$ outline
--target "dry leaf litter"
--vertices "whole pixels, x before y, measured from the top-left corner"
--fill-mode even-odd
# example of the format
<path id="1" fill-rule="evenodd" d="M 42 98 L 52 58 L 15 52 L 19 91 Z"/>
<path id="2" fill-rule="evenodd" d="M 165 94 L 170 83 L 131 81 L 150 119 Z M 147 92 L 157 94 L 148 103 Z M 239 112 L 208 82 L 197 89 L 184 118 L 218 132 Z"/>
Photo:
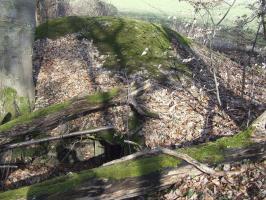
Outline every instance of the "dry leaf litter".
<path id="1" fill-rule="evenodd" d="M 230 99 L 228 94 L 221 87 L 221 96 L 227 98 L 227 112 L 221 110 L 215 101 L 215 95 L 208 90 L 214 87 L 213 83 L 208 83 L 208 79 L 213 80 L 202 64 L 195 64 L 195 69 L 200 71 L 193 74 L 194 82 L 182 75 L 178 80 L 171 77 L 180 76 L 175 71 L 161 71 L 169 77 L 167 84 L 156 80 L 152 80 L 152 87 L 143 95 L 138 100 L 141 106 L 148 110 L 159 114 L 160 119 L 147 119 L 138 134 L 143 136 L 148 147 L 190 144 L 194 141 L 199 139 L 203 142 L 215 136 L 232 135 L 240 130 L 238 122 L 244 119 L 251 93 L 253 93 L 252 102 L 256 105 L 253 117 L 257 116 L 265 107 L 266 71 L 261 69 L 254 69 L 247 72 L 248 76 L 246 82 L 246 92 L 244 99 L 246 104 L 239 98 Z M 145 80 L 144 76 L 145 72 L 127 75 L 111 71 L 103 67 L 107 55 L 101 55 L 92 42 L 85 39 L 79 40 L 76 34 L 71 34 L 54 40 L 48 39 L 36 40 L 34 48 L 34 77 L 37 92 L 35 109 L 43 108 L 55 103 L 59 103 L 74 97 L 92 94 L 96 91 L 107 91 L 114 87 L 130 87 L 131 82 L 137 82 L 141 83 Z M 237 167 L 230 167 L 230 169 L 237 168 L 244 171 L 238 176 L 226 177 L 222 180 L 217 180 L 204 175 L 197 177 L 178 180 L 176 185 L 178 189 L 173 190 L 163 197 L 167 199 L 198 199 L 199 194 L 207 199 L 216 199 L 216 197 L 229 194 L 233 197 L 247 198 L 249 188 L 254 186 L 260 193 L 260 197 L 265 195 L 265 164 L 244 164 Z M 124 134 L 128 132 L 127 123 L 132 112 L 129 106 L 112 107 L 104 111 L 91 114 L 61 125 L 52 131 L 51 135 L 57 135 L 70 130 L 78 130 L 108 125 L 113 125 L 119 133 Z M 239 65 L 224 57 L 216 54 L 214 56 L 219 82 L 236 95 L 240 96 L 242 71 Z M 207 65 L 211 65 L 207 50 L 194 45 L 194 53 Z M 11 174 L 7 180 L 15 182 L 16 174 L 21 174 L 19 170 Z M 187 56 L 189 62 L 194 63 L 197 58 Z M 184 195 L 188 193 L 192 193 L 190 197 Z M 48 174 L 44 168 L 43 174 Z M 234 184 L 237 180 L 239 185 Z"/>

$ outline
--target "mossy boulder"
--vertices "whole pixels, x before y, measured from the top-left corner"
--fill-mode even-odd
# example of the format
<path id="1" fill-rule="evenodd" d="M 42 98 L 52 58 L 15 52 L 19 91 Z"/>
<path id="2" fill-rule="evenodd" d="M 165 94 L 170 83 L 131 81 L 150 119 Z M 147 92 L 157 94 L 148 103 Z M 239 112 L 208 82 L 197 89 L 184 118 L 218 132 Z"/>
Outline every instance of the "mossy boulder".
<path id="1" fill-rule="evenodd" d="M 104 70 L 109 70 L 115 74 L 139 75 L 141 77 L 160 80 L 164 80 L 165 74 L 161 73 L 161 70 L 172 70 L 172 68 L 178 68 L 179 71 L 186 72 L 191 72 L 176 56 L 174 45 L 177 43 L 184 46 L 189 46 L 191 41 L 168 28 L 159 25 L 133 19 L 114 17 L 81 17 L 73 16 L 71 17 L 64 17 L 51 20 L 37 27 L 35 37 L 36 40 L 48 38 L 57 41 L 67 38 L 66 35 L 74 36 L 75 40 L 80 40 L 93 41 L 93 45 L 98 50 L 100 55 L 95 58 L 96 60 L 102 57 L 104 58 L 103 66 Z M 116 134 L 108 132 L 103 132 L 95 138 L 101 140 L 113 145 L 123 145 L 124 138 L 120 134 Z M 133 114 L 129 117 L 128 126 L 129 132 L 134 132 L 144 123 Z M 144 137 L 137 134 L 133 134 L 130 139 L 140 144 L 144 144 Z M 92 80 L 97 76 L 94 70 L 93 76 Z M 90 71 L 93 71 L 93 67 L 89 66 Z M 47 99 L 52 98 L 47 95 Z M 41 69 L 44 71 L 45 66 Z M 53 57 L 46 56 L 52 59 Z M 47 47 L 50 45 L 46 43 Z M 76 52 L 77 49 L 72 50 Z M 80 48 L 84 48 L 82 45 Z M 68 53 L 65 53 L 66 57 Z"/>
<path id="2" fill-rule="evenodd" d="M 183 71 L 189 71 L 187 67 L 183 65 L 181 61 L 176 58 L 173 47 L 174 41 L 185 46 L 189 46 L 190 41 L 184 37 L 168 28 L 155 24 L 142 21 L 124 18 L 108 17 L 65 17 L 49 21 L 41 26 L 37 27 L 35 39 L 49 38 L 54 39 L 67 34 L 77 33 L 79 38 L 81 39 L 85 38 L 94 42 L 101 54 L 106 56 L 104 67 L 117 71 L 122 71 L 129 74 L 134 73 L 141 73 L 148 77 L 155 77 L 157 78 L 161 76 L 160 69 L 168 69 L 173 66 Z"/>

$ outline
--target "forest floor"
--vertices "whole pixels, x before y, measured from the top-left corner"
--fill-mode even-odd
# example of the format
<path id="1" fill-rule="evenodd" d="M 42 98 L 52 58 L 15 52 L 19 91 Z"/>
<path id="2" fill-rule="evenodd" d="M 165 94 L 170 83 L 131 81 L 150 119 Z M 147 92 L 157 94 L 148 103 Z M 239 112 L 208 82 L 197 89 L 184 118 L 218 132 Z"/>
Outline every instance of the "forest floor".
<path id="1" fill-rule="evenodd" d="M 189 200 L 200 200 L 198 199 L 206 200 L 227 199 L 242 200 L 247 199 L 260 200 L 265 199 L 266 195 L 266 172 L 265 174 L 266 162 L 258 163 L 254 163 L 247 161 L 241 163 L 227 164 L 223 166 L 218 166 L 217 169 L 226 171 L 227 175 L 221 178 L 213 177 L 204 174 L 196 177 L 187 176 L 180 180 L 177 180 L 177 182 L 169 191 L 160 193 L 152 197 L 156 199 L 181 200 L 191 199 Z"/>
<path id="2" fill-rule="evenodd" d="M 152 87 L 139 100 L 141 106 L 152 112 L 159 114 L 160 119 L 149 119 L 142 121 L 137 118 L 128 105 L 116 107 L 71 121 L 56 128 L 50 133 L 53 135 L 107 125 L 113 125 L 119 134 L 127 134 L 139 126 L 136 133 L 142 137 L 144 142 L 140 144 L 146 147 L 153 148 L 157 146 L 173 147 L 187 146 L 212 140 L 219 137 L 232 135 L 236 133 L 242 128 L 248 104 L 243 104 L 242 98 L 228 99 L 227 113 L 220 109 L 215 99 L 215 95 L 210 95 L 207 90 L 211 87 L 200 85 L 197 81 L 191 81 L 191 76 L 185 76 L 162 69 L 159 65 L 155 67 L 163 74 L 167 75 L 170 81 L 166 83 L 155 79 L 151 79 Z M 86 39 L 80 40 L 77 34 L 69 34 L 55 39 L 40 39 L 35 42 L 34 53 L 34 77 L 37 92 L 35 109 L 43 108 L 52 104 L 62 102 L 75 96 L 81 96 L 98 91 L 106 91 L 114 87 L 125 87 L 130 90 L 134 88 L 132 83 L 139 84 L 145 80 L 143 75 L 150 73 L 144 70 L 134 74 L 114 73 L 103 66 L 108 55 L 101 55 L 93 41 Z M 218 169 L 222 169 L 228 172 L 227 176 L 221 179 L 204 175 L 193 177 L 186 177 L 179 181 L 168 191 L 157 194 L 152 198 L 165 199 L 261 199 L 266 197 L 266 186 L 265 162 L 255 163 L 246 161 L 232 165 L 217 166 Z M 46 163 L 36 163 L 35 166 L 25 166 L 21 169 L 15 170 L 6 177 L 4 182 L 5 188 L 15 188 L 25 184 L 31 184 L 55 176 L 92 167 L 91 163 L 81 163 L 74 165 L 61 164 L 56 168 Z M 247 77 L 246 84 L 247 92 L 245 98 L 249 103 L 249 94 L 255 89 L 252 96 L 254 105 L 258 106 L 254 108 L 253 119 L 263 111 L 265 101 L 266 71 L 258 67 L 246 73 L 253 75 Z M 214 55 L 221 84 L 227 86 L 235 94 L 240 96 L 242 70 L 240 66 L 234 63 L 229 59 L 218 54 Z M 206 49 L 199 49 L 195 44 L 195 53 L 201 56 L 207 66 L 210 62 L 207 56 Z M 213 84 L 208 82 L 210 76 L 204 69 L 200 72 L 206 80 L 205 84 Z M 223 91 L 224 99 L 230 95 Z M 88 149 L 88 158 L 92 157 Z M 194 80 L 198 75 L 193 75 Z M 188 57 L 188 60 L 196 59 Z"/>

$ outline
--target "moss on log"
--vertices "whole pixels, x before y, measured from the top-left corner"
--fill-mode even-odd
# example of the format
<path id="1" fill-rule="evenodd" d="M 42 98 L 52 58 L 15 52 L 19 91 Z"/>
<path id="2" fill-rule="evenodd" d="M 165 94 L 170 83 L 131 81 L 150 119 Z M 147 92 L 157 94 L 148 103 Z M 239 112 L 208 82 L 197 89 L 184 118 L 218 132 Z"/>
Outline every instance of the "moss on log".
<path id="1" fill-rule="evenodd" d="M 167 182 L 157 183 L 160 185 L 164 183 L 164 187 L 169 184 L 173 184 L 169 178 L 165 180 L 165 172 L 169 175 L 170 171 L 175 175 L 195 173 L 195 169 L 187 166 L 182 160 L 164 155 L 152 155 L 154 156 L 145 157 L 108 166 L 93 169 L 80 172 L 81 173 L 69 173 L 68 175 L 56 178 L 37 184 L 6 192 L 0 193 L 0 199 L 6 200 L 25 199 L 58 199 L 60 196 L 69 199 L 98 197 L 105 194 L 103 190 L 105 186 L 107 190 L 115 189 L 113 195 L 118 195 L 115 191 L 116 186 L 123 182 L 130 185 L 124 185 L 125 192 L 119 193 L 119 195 L 127 195 L 127 189 L 141 187 L 139 180 L 145 181 L 142 184 L 149 182 L 149 189 L 156 181 L 156 177 L 159 182 L 161 179 Z M 249 129 L 232 137 L 222 138 L 216 141 L 184 149 L 180 149 L 177 151 L 185 152 L 192 157 L 200 161 L 208 161 L 209 164 L 213 165 L 224 162 L 231 161 L 248 158 L 255 158 L 257 159 L 263 157 L 264 151 L 260 152 L 265 144 L 254 144 L 252 141 L 252 137 L 253 129 Z M 112 186 L 107 188 L 108 184 Z M 143 188 L 148 187 L 143 185 Z M 213 157 L 215 159 L 209 159 Z M 154 175 L 155 173 L 158 177 Z"/>
<path id="2" fill-rule="evenodd" d="M 75 98 L 71 100 L 58 104 L 52 105 L 46 108 L 38 110 L 34 112 L 27 114 L 21 116 L 5 124 L 0 126 L 0 137 L 3 138 L 24 135 L 30 133 L 43 132 L 47 130 L 54 128 L 61 122 L 67 121 L 77 117 L 77 116 L 91 111 L 95 111 L 112 105 L 121 103 L 125 97 L 123 92 L 118 89 L 114 89 L 107 92 L 98 93 L 80 98 Z"/>
<path id="3" fill-rule="evenodd" d="M 214 142 L 210 142 L 206 144 L 199 145 L 194 147 L 185 148 L 181 150 L 182 152 L 187 154 L 199 161 L 201 162 L 208 163 L 210 164 L 224 161 L 226 158 L 225 159 L 226 154 L 226 150 L 231 149 L 243 148 L 247 147 L 252 144 L 253 144 L 251 137 L 254 131 L 253 127 L 248 129 L 232 137 L 225 137 L 218 140 Z"/>

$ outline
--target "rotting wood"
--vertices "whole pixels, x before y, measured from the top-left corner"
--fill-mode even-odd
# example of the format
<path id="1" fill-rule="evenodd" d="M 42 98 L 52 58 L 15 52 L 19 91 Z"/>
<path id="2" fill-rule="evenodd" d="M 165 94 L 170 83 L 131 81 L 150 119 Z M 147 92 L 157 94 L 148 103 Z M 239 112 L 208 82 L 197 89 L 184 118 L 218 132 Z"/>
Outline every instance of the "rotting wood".
<path id="1" fill-rule="evenodd" d="M 165 148 L 157 148 L 155 149 L 142 151 L 134 154 L 129 155 L 120 159 L 115 160 L 104 164 L 103 166 L 108 166 L 131 160 L 139 158 L 144 156 L 151 155 L 164 154 L 172 156 L 176 158 L 181 159 L 192 165 L 198 169 L 199 170 L 210 175 L 221 176 L 225 174 L 222 172 L 217 172 L 211 168 L 199 162 L 186 154 L 172 150 Z"/>
<path id="2" fill-rule="evenodd" d="M 81 116 L 100 111 L 109 107 L 115 106 L 126 105 L 131 105 L 140 115 L 144 115 L 151 118 L 158 117 L 152 113 L 144 111 L 136 102 L 135 98 L 142 92 L 146 90 L 151 87 L 150 81 L 146 81 L 142 86 L 128 94 L 128 92 L 124 89 L 120 89 L 117 95 L 109 98 L 107 93 L 101 93 L 106 99 L 96 102 L 91 102 L 87 99 L 91 96 L 87 96 L 79 98 L 75 98 L 68 101 L 67 105 L 53 112 L 45 112 L 54 105 L 48 107 L 30 114 L 33 117 L 28 120 L 23 121 L 24 116 L 19 117 L 16 119 L 1 126 L 0 127 L 0 137 L 1 141 L 0 144 L 5 144 L 11 141 L 13 137 L 21 136 L 33 133 L 43 133 L 57 127 L 60 124 L 77 118 Z M 42 114 L 37 115 L 38 112 Z"/>
<path id="3" fill-rule="evenodd" d="M 143 176 L 142 178 L 138 177 L 128 178 L 121 181 L 105 180 L 100 181 L 102 184 L 97 183 L 97 181 L 92 181 L 68 193 L 56 195 L 52 198 L 52 200 L 60 197 L 65 196 L 64 200 L 75 200 L 79 199 L 86 200 L 109 200 L 114 199 L 118 200 L 123 199 L 128 199 L 151 193 L 157 191 L 161 190 L 166 189 L 171 185 L 175 184 L 179 179 L 185 178 L 188 174 L 192 176 L 197 176 L 203 173 L 189 164 L 176 169 L 166 170 L 160 173 L 159 172 L 153 173 L 149 175 Z"/>
<path id="4" fill-rule="evenodd" d="M 130 162 L 136 162 L 139 166 L 139 170 L 141 171 L 144 165 L 142 158 L 137 157 L 136 160 L 131 160 L 127 161 L 127 164 L 119 163 L 113 164 L 117 167 L 107 166 L 103 166 L 93 170 L 84 171 L 79 174 L 82 176 L 87 173 L 92 175 L 87 175 L 87 178 L 81 177 L 77 174 L 68 175 L 59 179 L 55 179 L 42 183 L 15 190 L 8 191 L 0 194 L 0 199 L 8 200 L 23 199 L 47 199 L 54 200 L 64 198 L 64 200 L 86 199 L 120 199 L 131 198 L 167 188 L 173 184 L 175 184 L 178 179 L 183 178 L 189 175 L 192 176 L 196 176 L 204 173 L 192 165 L 183 162 L 175 167 L 170 168 L 166 166 L 154 171 L 153 167 L 157 165 L 156 161 L 149 169 L 152 170 L 136 176 L 126 176 L 118 179 L 108 177 L 113 177 L 113 174 L 117 174 L 117 169 L 121 168 L 129 174 L 132 170 L 136 170 L 135 165 L 131 168 Z M 230 163 L 247 159 L 251 159 L 255 161 L 260 161 L 261 159 L 265 159 L 265 152 L 261 150 L 265 143 L 260 144 L 254 144 L 250 146 L 241 148 L 229 148 L 224 151 L 225 160 L 218 162 L 211 162 L 211 165 Z M 66 185 L 63 187 L 58 187 L 54 190 L 48 191 L 58 182 L 59 185 Z M 153 154 L 147 155 L 146 153 L 145 157 L 156 157 L 159 155 Z M 240 172 L 239 171 L 232 171 L 228 173 L 236 174 Z M 106 170 L 111 170 L 106 174 Z M 69 183 L 72 187 L 68 186 Z"/>

